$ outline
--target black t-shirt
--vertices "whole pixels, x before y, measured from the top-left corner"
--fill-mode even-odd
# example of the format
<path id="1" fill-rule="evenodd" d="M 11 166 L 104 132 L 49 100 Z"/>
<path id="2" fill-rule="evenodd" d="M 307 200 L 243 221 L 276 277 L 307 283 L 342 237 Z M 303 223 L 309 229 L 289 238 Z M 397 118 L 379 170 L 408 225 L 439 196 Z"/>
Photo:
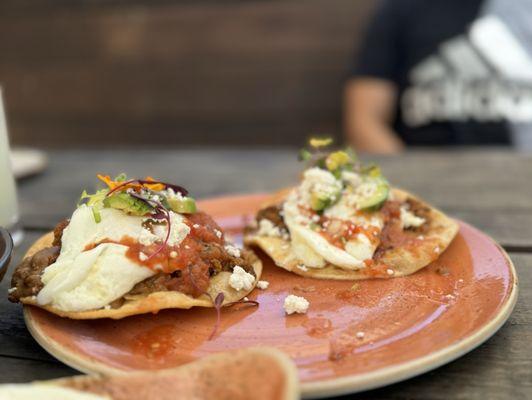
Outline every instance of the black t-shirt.
<path id="1" fill-rule="evenodd" d="M 482 18 L 483 0 L 385 0 L 378 9 L 368 29 L 366 38 L 352 72 L 353 77 L 370 77 L 386 79 L 395 83 L 399 91 L 394 123 L 394 128 L 407 144 L 421 145 L 444 144 L 466 145 L 471 144 L 507 144 L 511 142 L 508 121 L 498 110 L 490 111 L 491 103 L 499 104 L 502 95 L 513 97 L 512 87 L 516 83 L 500 75 L 482 52 L 485 34 L 491 26 L 484 26 L 472 31 L 473 22 Z M 480 31 L 480 41 L 475 43 Z"/>

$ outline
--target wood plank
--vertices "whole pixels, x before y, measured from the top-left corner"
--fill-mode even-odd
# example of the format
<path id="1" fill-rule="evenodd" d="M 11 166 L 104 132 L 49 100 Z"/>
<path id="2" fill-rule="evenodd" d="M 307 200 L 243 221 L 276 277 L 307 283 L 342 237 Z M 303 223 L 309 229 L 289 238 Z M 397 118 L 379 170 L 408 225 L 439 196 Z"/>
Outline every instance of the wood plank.
<path id="1" fill-rule="evenodd" d="M 13 304 L 7 300 L 7 290 L 10 286 L 10 278 L 15 267 L 21 260 L 24 254 L 29 247 L 43 232 L 26 232 L 24 240 L 20 246 L 16 248 L 10 267 L 4 279 L 0 284 L 0 315 L 2 316 L 0 320 L 0 356 L 19 357 L 34 360 L 38 360 L 55 363 L 59 363 L 38 345 L 29 334 L 26 328 L 22 315 L 22 306 L 18 304 Z M 9 360 L 4 362 L 0 362 L 0 365 L 13 365 Z M 11 382 L 11 380 L 5 380 L 2 382 Z M 14 380 L 19 375 L 14 375 Z M 0 372 L 0 380 L 2 375 Z"/>
<path id="2" fill-rule="evenodd" d="M 123 144 L 126 137 L 129 143 L 202 143 L 206 138 L 209 142 L 256 143 L 299 143 L 310 130 L 340 132 L 341 90 L 345 75 L 374 1 L 362 0 L 308 0 L 304 5 L 298 0 L 278 1 L 136 2 L 132 4 L 121 2 L 82 1 L 78 4 L 40 0 L 36 6 L 9 1 L 0 8 L 0 38 L 0 50 L 4 55 L 0 68 L 14 143 L 38 144 L 91 143 L 103 141 Z M 251 127 L 258 128 L 258 134 L 249 135 Z"/>
<path id="3" fill-rule="evenodd" d="M 152 175 L 167 180 L 181 183 L 199 198 L 226 194 L 274 191 L 296 182 L 301 166 L 295 159 L 296 150 L 292 148 L 269 148 L 260 150 L 240 149 L 187 149 L 179 150 L 145 149 L 97 150 L 87 151 L 71 150 L 50 152 L 50 167 L 45 175 L 22 181 L 20 187 L 20 198 L 23 222 L 26 227 L 49 229 L 62 219 L 69 216 L 83 188 L 92 189 L 95 184 L 95 174 L 99 172 L 114 174 L 125 171 L 132 176 Z M 532 246 L 532 186 L 523 183 L 532 181 L 532 158 L 503 151 L 484 152 L 412 152 L 405 155 L 377 158 L 392 183 L 412 191 L 447 212 L 476 226 L 507 246 Z"/>
<path id="4" fill-rule="evenodd" d="M 487 398 L 497 400 L 530 398 L 532 394 L 532 349 L 529 344 L 532 339 L 532 310 L 529 306 L 532 302 L 532 254 L 510 254 L 517 268 L 520 281 L 520 296 L 515 309 L 508 322 L 487 342 L 472 352 L 457 360 L 432 372 L 389 387 L 344 398 L 369 399 L 396 399 L 443 400 L 450 399 L 479 400 Z M 0 382 L 23 382 L 35 379 L 50 379 L 74 374 L 74 371 L 53 361 L 50 356 L 44 355 L 28 334 L 22 327 L 23 322 L 20 310 L 15 307 L 6 307 L 7 300 L 3 297 L 0 301 L 0 311 L 4 317 L 0 322 L 3 333 L 0 337 Z M 3 281 L 1 291 L 5 293 L 6 285 Z M 11 357 L 21 357 L 27 359 L 16 359 Z"/>
<path id="5" fill-rule="evenodd" d="M 79 374 L 78 372 L 63 364 L 54 361 L 52 362 L 37 360 L 20 359 L 0 356 L 0 383 L 26 383 L 37 380 L 44 380 L 55 379 Z"/>

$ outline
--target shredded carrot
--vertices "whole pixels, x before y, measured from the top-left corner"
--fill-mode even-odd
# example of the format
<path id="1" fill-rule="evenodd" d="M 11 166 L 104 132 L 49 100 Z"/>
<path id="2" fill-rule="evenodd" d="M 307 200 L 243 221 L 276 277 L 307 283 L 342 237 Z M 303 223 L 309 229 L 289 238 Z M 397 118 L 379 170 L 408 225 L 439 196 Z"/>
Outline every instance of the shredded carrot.
<path id="1" fill-rule="evenodd" d="M 97 174 L 98 179 L 99 179 L 106 184 L 109 188 L 110 189 L 114 189 L 117 185 L 117 183 L 111 179 L 109 175 L 107 175 Z"/>
<path id="2" fill-rule="evenodd" d="M 124 185 L 124 182 L 116 181 L 112 180 L 109 175 L 96 174 L 98 178 L 107 185 L 110 190 L 114 189 L 118 186 L 123 185 L 123 188 L 120 188 L 120 190 L 124 190 L 130 188 L 137 190 L 139 190 L 143 187 L 154 191 L 160 191 L 165 189 L 165 185 L 160 183 L 146 184 L 141 184 L 134 182 Z M 144 179 L 147 181 L 158 182 L 153 178 L 149 176 Z"/>
<path id="3" fill-rule="evenodd" d="M 164 185 L 160 183 L 156 183 L 152 184 L 144 184 L 143 186 L 151 190 L 156 191 L 160 191 L 165 189 L 165 185 Z M 155 181 L 155 179 L 150 176 L 149 176 L 144 179 L 147 181 Z"/>

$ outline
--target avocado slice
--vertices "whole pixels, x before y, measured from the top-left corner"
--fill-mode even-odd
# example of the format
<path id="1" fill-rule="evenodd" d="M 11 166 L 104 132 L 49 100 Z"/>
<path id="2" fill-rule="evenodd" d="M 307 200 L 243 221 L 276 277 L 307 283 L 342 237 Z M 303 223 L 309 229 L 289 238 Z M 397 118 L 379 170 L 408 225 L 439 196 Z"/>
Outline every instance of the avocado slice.
<path id="1" fill-rule="evenodd" d="M 310 203 L 311 207 L 314 211 L 322 211 L 336 202 L 340 197 L 341 190 L 336 191 L 338 192 L 333 193 L 313 192 L 311 195 Z"/>
<path id="2" fill-rule="evenodd" d="M 104 207 L 112 208 L 120 210 L 132 215 L 141 216 L 145 215 L 153 209 L 149 205 L 143 202 L 142 200 L 135 198 L 124 192 L 120 192 L 107 197 L 103 201 Z"/>
<path id="3" fill-rule="evenodd" d="M 358 209 L 367 211 L 379 209 L 384 203 L 387 199 L 389 194 L 389 185 L 385 178 L 379 177 L 375 177 L 373 178 L 367 178 L 363 184 L 369 184 L 376 185 L 375 190 L 368 196 L 362 197 L 357 201 L 357 205 Z"/>
<path id="4" fill-rule="evenodd" d="M 183 214 L 191 214 L 196 212 L 197 210 L 196 204 L 194 199 L 190 197 L 185 197 L 181 198 L 169 198 L 167 199 L 170 209 L 175 212 Z"/>

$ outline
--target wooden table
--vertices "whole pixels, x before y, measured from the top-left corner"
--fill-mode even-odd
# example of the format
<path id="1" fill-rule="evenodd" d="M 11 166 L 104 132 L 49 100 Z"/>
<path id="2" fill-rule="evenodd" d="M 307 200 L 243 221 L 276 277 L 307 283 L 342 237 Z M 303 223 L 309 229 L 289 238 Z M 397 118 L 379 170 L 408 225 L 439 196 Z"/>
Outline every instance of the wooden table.
<path id="1" fill-rule="evenodd" d="M 520 296 L 515 310 L 507 323 L 488 342 L 456 361 L 416 378 L 384 388 L 360 394 L 351 398 L 368 399 L 532 399 L 532 158 L 501 150 L 484 151 L 435 152 L 419 151 L 404 155 L 377 159 L 392 182 L 414 192 L 456 217 L 471 223 L 489 234 L 506 248 L 514 262 L 520 278 Z M 274 190 L 294 182 L 300 167 L 294 159 L 295 149 L 233 149 L 172 151 L 159 149 L 109 149 L 105 150 L 50 151 L 50 166 L 44 174 L 23 180 L 19 186 L 22 221 L 26 231 L 24 242 L 16 251 L 11 270 L 31 243 L 61 219 L 71 214 L 82 188 L 92 189 L 97 171 L 113 174 L 125 171 L 132 177 L 148 174 L 184 185 L 198 198 L 234 193 L 244 193 Z M 1 282 L 0 319 L 0 382 L 24 382 L 72 375 L 77 373 L 53 358 L 38 346 L 25 328 L 20 306 L 7 302 L 6 295 L 9 278 Z"/>

